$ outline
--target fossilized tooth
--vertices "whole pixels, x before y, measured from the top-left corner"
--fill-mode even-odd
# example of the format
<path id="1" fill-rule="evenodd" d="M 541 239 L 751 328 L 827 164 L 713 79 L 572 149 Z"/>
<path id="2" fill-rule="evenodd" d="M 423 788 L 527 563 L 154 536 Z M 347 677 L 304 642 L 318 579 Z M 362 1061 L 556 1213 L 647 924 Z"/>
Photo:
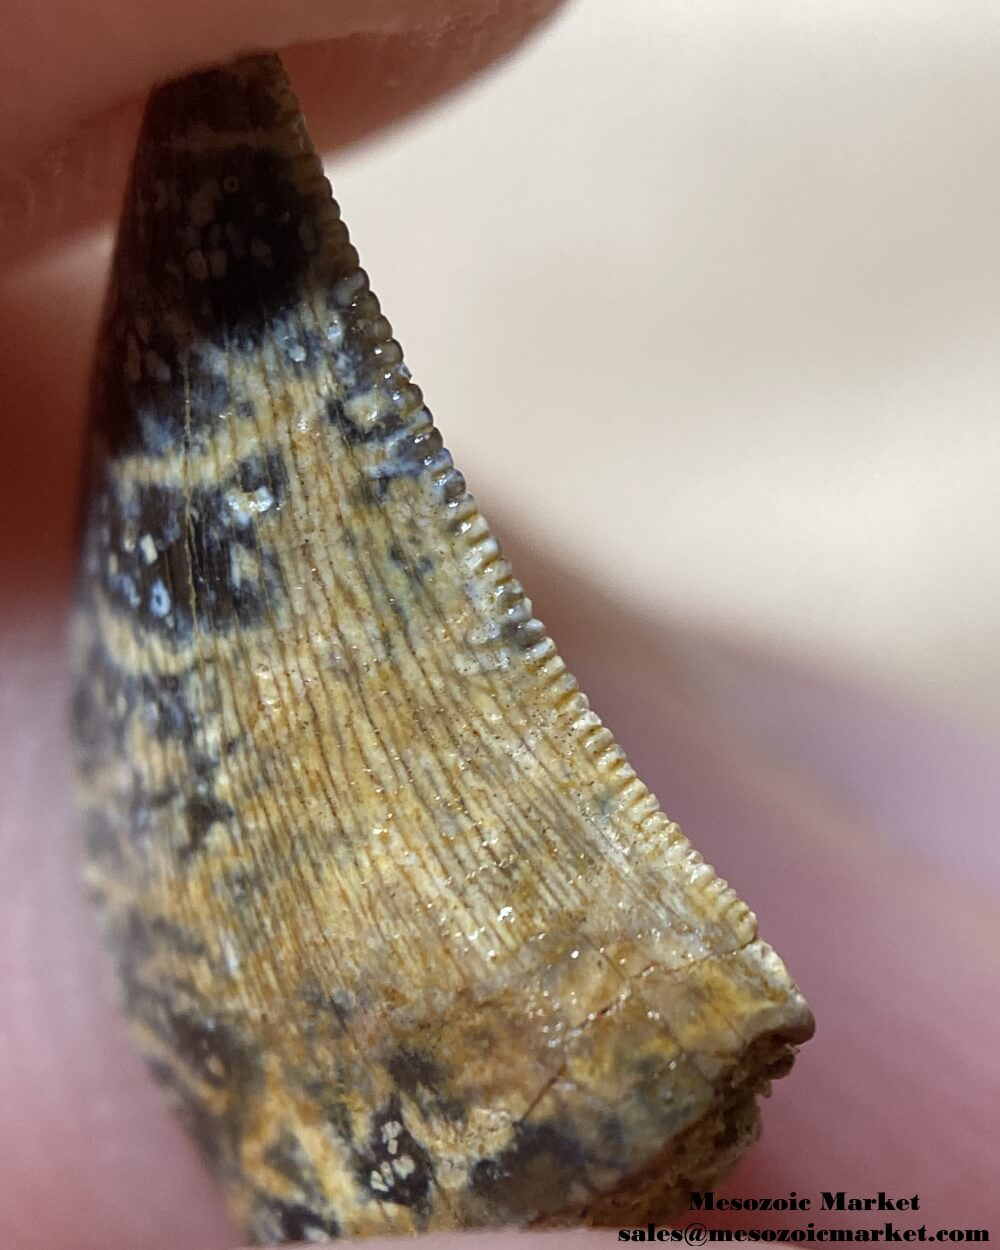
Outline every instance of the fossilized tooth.
<path id="1" fill-rule="evenodd" d="M 234 1213 L 251 1236 L 275 1240 L 550 1221 L 628 1222 L 668 1212 L 727 1167 L 757 1132 L 756 1100 L 812 1031 L 811 1013 L 749 912 L 660 810 L 568 674 L 452 464 L 359 265 L 277 58 L 260 55 L 159 88 L 147 108 L 123 211 L 95 374 L 90 489 L 75 630 L 76 724 L 90 878 L 117 954 L 127 1008 L 143 1050 L 222 1181 Z"/>

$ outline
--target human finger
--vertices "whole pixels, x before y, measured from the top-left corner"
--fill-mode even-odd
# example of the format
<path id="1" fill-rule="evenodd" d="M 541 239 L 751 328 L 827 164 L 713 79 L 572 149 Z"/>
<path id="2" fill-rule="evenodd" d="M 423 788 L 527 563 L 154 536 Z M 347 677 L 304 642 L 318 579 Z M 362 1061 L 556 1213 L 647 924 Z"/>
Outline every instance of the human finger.
<path id="1" fill-rule="evenodd" d="M 560 0 L 495 0 L 486 6 L 473 0 L 380 0 L 370 5 L 354 0 L 295 0 L 279 7 L 261 0 L 207 5 L 188 0 L 169 5 L 135 6 L 120 0 L 81 0 L 58 10 L 24 5 L 5 16 L 6 65 L 0 75 L 0 269 L 9 270 L 46 246 L 110 218 L 117 210 L 146 92 L 152 83 L 254 48 L 280 48 L 319 149 L 330 150 L 358 140 L 428 103 L 508 53 L 557 7 Z"/>

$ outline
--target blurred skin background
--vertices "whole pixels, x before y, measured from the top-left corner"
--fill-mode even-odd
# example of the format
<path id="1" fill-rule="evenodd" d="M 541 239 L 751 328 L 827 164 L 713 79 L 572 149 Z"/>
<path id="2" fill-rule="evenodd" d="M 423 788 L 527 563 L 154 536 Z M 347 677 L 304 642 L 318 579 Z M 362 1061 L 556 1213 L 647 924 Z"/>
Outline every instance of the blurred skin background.
<path id="1" fill-rule="evenodd" d="M 729 1194 L 921 1193 L 920 1225 L 1000 1228 L 994 1178 L 997 1159 L 1000 739 L 1000 523 L 997 518 L 1000 293 L 999 25 L 989 3 L 641 1 L 576 0 L 495 72 L 364 145 L 342 146 L 427 99 L 515 44 L 547 5 L 294 5 L 278 20 L 264 4 L 178 14 L 76 5 L 56 32 L 16 6 L 2 64 L 0 367 L 7 441 L 0 541 L 0 1245 L 206 1250 L 238 1244 L 213 1189 L 128 1044 L 78 884 L 65 736 L 62 652 L 83 399 L 116 198 L 138 114 L 131 104 L 152 79 L 246 46 L 334 40 L 289 58 L 294 81 L 323 147 L 340 147 L 327 169 L 371 280 L 450 447 L 571 667 L 671 816 L 751 905 L 815 1009 L 819 1031 L 764 1109 L 765 1135 L 728 1184 Z M 797 1215 L 729 1219 L 731 1227 L 801 1226 Z M 818 1223 L 880 1225 L 878 1218 L 810 1215 Z"/>
<path id="2" fill-rule="evenodd" d="M 460 101 L 332 169 L 344 210 L 414 367 L 481 493 L 567 560 L 646 609 L 868 679 L 1000 729 L 1000 526 L 997 518 L 1000 289 L 1000 110 L 995 107 L 1000 30 L 987 5 L 713 0 L 705 5 L 629 0 L 611 21 L 601 0 L 581 0 L 502 72 Z"/>

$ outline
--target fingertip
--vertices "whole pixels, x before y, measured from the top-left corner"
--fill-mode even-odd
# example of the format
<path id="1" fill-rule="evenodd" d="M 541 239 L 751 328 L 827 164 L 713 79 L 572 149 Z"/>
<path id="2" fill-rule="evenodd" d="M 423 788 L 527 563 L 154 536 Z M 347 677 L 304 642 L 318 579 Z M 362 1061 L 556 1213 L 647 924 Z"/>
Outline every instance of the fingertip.
<path id="1" fill-rule="evenodd" d="M 280 10 L 262 0 L 217 6 L 183 4 L 180 9 L 153 12 L 148 22 L 133 29 L 134 16 L 116 0 L 102 0 L 99 28 L 115 33 L 95 60 L 93 31 L 76 29 L 87 15 L 67 15 L 50 48 L 43 48 L 37 29 L 8 29 L 7 46 L 26 45 L 16 63 L 31 69 L 29 79 L 15 65 L 0 83 L 0 254 L 8 270 L 50 245 L 111 219 L 117 210 L 146 94 L 150 84 L 255 47 L 280 47 L 318 148 L 327 151 L 353 143 L 417 110 L 505 56 L 558 7 L 561 0 L 515 0 L 483 6 L 464 0 L 422 0 L 411 5 L 389 0 L 365 6 L 346 0 L 321 6 L 304 2 Z"/>

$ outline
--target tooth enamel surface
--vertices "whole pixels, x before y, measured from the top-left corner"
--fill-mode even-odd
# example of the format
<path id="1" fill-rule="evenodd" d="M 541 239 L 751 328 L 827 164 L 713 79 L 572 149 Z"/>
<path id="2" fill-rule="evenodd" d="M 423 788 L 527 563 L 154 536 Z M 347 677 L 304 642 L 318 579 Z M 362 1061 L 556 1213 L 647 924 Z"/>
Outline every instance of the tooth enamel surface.
<path id="1" fill-rule="evenodd" d="M 810 1012 L 748 910 L 699 858 L 631 769 L 559 658 L 453 465 L 358 263 L 276 58 L 255 57 L 163 87 L 151 99 L 125 204 L 97 364 L 93 418 L 94 455 L 74 633 L 78 759 L 89 867 L 138 1041 L 215 1171 L 248 1235 L 274 1241 L 550 1221 L 616 1221 L 662 1214 L 729 1165 L 756 1133 L 756 1100 L 812 1031 Z"/>

